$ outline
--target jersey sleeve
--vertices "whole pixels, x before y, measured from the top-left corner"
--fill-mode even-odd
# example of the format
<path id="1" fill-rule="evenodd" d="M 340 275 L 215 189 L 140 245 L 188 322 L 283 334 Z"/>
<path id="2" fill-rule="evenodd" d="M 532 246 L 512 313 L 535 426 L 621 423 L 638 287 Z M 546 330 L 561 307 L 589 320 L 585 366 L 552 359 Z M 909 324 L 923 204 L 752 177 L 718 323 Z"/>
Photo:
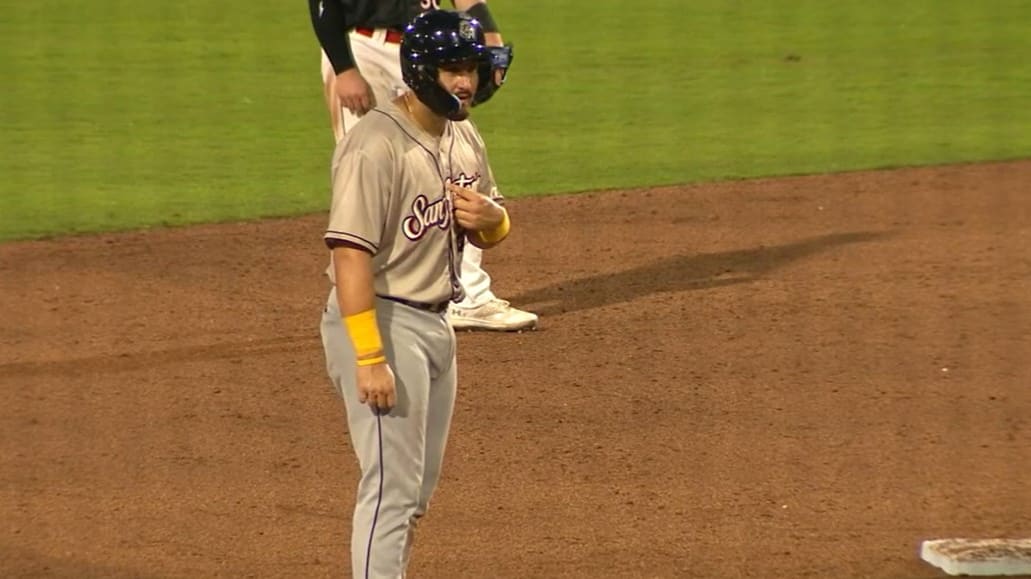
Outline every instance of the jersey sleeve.
<path id="1" fill-rule="evenodd" d="M 324 236 L 325 243 L 331 247 L 337 242 L 346 242 L 364 249 L 373 254 L 378 253 L 382 241 L 393 178 L 393 164 L 389 149 L 382 147 L 375 147 L 371 150 L 358 147 L 344 152 L 333 173 L 332 199 L 328 226 Z"/>

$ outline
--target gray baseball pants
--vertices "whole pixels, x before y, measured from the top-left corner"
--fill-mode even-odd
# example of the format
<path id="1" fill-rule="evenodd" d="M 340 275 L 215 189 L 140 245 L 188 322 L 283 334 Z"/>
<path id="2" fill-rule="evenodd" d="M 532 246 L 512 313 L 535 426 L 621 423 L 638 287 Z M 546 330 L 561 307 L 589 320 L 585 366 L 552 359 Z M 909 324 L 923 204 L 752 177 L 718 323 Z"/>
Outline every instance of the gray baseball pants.
<path id="1" fill-rule="evenodd" d="M 329 377 L 345 403 L 349 433 L 361 470 L 352 524 L 351 551 L 352 571 L 354 579 L 402 579 L 408 563 L 416 522 L 425 512 L 439 479 L 454 406 L 457 385 L 455 336 L 445 315 L 425 311 L 382 298 L 376 298 L 377 320 L 388 362 L 395 375 L 397 404 L 388 414 L 379 414 L 358 400 L 354 350 L 341 317 L 335 290 L 330 293 L 321 323 L 321 331 Z"/>

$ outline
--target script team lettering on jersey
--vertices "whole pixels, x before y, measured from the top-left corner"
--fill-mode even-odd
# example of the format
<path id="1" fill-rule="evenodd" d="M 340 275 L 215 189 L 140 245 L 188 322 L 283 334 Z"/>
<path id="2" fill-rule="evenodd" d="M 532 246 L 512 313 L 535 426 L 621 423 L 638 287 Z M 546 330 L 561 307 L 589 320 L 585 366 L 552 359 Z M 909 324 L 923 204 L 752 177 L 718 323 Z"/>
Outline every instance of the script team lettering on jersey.
<path id="1" fill-rule="evenodd" d="M 452 205 L 449 197 L 445 196 L 431 203 L 425 195 L 418 195 L 412 204 L 411 214 L 402 221 L 402 230 L 407 239 L 417 241 L 423 237 L 431 227 L 436 227 L 446 230 L 451 224 Z M 480 179 L 480 174 L 469 176 L 463 172 L 455 177 L 448 177 L 445 183 L 453 183 L 464 188 L 473 188 Z"/>
<path id="2" fill-rule="evenodd" d="M 429 229 L 435 226 L 446 230 L 451 224 L 451 200 L 446 196 L 432 202 L 424 195 L 419 195 L 412 203 L 412 214 L 403 219 L 402 229 L 405 236 L 412 241 L 417 241 L 423 237 Z"/>

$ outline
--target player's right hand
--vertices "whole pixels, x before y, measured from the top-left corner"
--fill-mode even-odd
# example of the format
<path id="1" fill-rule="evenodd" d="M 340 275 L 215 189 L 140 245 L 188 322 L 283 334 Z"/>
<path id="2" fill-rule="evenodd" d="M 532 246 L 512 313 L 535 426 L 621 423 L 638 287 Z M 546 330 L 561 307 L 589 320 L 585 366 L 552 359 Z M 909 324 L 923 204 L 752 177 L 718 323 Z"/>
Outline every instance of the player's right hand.
<path id="1" fill-rule="evenodd" d="M 367 403 L 374 410 L 385 414 L 396 404 L 396 397 L 395 378 L 392 370 L 387 362 L 357 367 L 357 380 L 358 398 L 361 403 Z"/>
<path id="2" fill-rule="evenodd" d="M 334 90 L 341 106 L 346 108 L 357 116 L 362 116 L 376 105 L 375 98 L 371 87 L 361 74 L 357 68 L 350 68 L 337 75 L 334 82 Z"/>
<path id="3" fill-rule="evenodd" d="M 453 183 L 448 183 L 445 188 L 452 193 L 452 203 L 455 221 L 463 228 L 470 231 L 476 231 L 495 228 L 501 224 L 505 215 L 505 210 L 495 201 L 489 197 L 471 189 L 465 188 Z"/>

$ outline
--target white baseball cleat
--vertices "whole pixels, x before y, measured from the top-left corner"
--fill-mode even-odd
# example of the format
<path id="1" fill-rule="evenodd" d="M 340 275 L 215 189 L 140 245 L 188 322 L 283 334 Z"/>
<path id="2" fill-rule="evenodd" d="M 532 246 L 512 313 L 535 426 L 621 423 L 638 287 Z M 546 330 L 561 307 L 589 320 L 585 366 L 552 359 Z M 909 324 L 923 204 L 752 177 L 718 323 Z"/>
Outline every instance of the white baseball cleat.
<path id="1" fill-rule="evenodd" d="M 471 308 L 459 307 L 453 304 L 449 308 L 449 318 L 451 326 L 456 330 L 473 330 L 516 331 L 536 328 L 538 320 L 538 315 L 511 306 L 508 301 L 494 298 L 480 306 Z"/>

